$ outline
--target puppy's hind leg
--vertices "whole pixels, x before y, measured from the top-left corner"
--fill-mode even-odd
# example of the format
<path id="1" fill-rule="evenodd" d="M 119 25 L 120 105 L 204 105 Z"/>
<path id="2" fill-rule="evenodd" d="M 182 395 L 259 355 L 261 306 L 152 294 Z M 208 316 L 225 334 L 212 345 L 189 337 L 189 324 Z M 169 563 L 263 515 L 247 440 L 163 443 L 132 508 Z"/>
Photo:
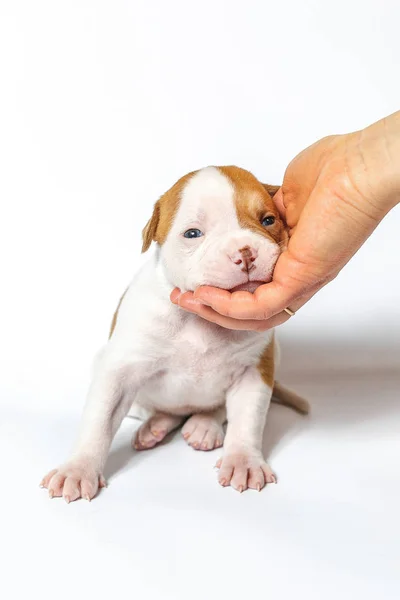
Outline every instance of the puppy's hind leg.
<path id="1" fill-rule="evenodd" d="M 221 447 L 223 443 L 225 435 L 223 427 L 226 420 L 226 408 L 223 406 L 211 412 L 207 412 L 194 414 L 187 420 L 182 430 L 182 435 L 187 442 L 193 449 L 207 451 Z"/>
<path id="2" fill-rule="evenodd" d="M 184 418 L 180 416 L 171 415 L 161 412 L 157 412 L 144 423 L 140 427 L 134 435 L 132 439 L 132 446 L 137 450 L 142 450 L 151 449 L 159 443 L 172 431 L 178 427 L 183 422 Z"/>

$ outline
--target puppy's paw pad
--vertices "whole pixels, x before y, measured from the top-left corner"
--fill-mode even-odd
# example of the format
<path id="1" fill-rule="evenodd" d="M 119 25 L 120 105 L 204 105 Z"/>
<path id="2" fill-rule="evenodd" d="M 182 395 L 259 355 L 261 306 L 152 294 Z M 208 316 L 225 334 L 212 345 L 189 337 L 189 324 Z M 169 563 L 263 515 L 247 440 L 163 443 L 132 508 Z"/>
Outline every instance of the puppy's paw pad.
<path id="1" fill-rule="evenodd" d="M 254 456 L 241 453 L 235 454 L 228 454 L 218 461 L 216 466 L 219 468 L 218 479 L 219 483 L 225 487 L 229 485 L 241 493 L 247 489 L 252 489 L 260 491 L 267 483 L 276 483 L 276 477 L 271 469 L 261 456 Z"/>
<path id="2" fill-rule="evenodd" d="M 88 463 L 82 461 L 81 463 L 77 462 L 71 462 L 49 472 L 43 479 L 40 485 L 48 490 L 49 498 L 59 497 L 63 497 L 67 503 L 73 502 L 79 498 L 83 498 L 89 501 L 95 496 L 100 486 L 105 488 L 106 484 L 103 475 L 96 470 Z"/>

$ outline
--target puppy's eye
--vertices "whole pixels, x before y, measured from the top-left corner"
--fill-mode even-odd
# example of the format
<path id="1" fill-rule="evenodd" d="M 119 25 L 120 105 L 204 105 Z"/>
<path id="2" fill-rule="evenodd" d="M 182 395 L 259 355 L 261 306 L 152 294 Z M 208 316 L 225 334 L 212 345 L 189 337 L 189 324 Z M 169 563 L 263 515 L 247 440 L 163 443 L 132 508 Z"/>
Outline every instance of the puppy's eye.
<path id="1" fill-rule="evenodd" d="M 275 222 L 275 217 L 273 216 L 265 216 L 261 221 L 262 226 L 267 227 L 273 225 Z"/>
<path id="2" fill-rule="evenodd" d="M 204 235 L 203 232 L 202 232 L 198 229 L 193 228 L 186 231 L 183 234 L 185 238 L 190 239 L 198 238 Z"/>

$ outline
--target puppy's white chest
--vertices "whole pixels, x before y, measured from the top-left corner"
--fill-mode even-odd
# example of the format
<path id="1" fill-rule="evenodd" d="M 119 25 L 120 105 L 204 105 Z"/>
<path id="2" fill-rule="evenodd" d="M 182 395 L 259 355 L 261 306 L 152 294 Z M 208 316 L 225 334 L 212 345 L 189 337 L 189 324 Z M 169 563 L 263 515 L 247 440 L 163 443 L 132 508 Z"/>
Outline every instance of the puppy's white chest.
<path id="1" fill-rule="evenodd" d="M 227 342 L 226 337 L 222 333 L 217 330 L 213 330 L 207 323 L 203 323 L 197 320 L 190 320 L 177 335 L 175 339 L 171 342 L 171 353 L 167 362 L 169 369 L 173 371 L 177 370 L 189 372 L 196 378 L 201 378 L 205 372 L 209 371 L 209 367 L 216 362 L 223 362 L 226 354 L 226 342 L 224 346 L 223 341 Z"/>
<path id="2" fill-rule="evenodd" d="M 170 286 L 165 280 L 162 265 L 155 258 L 147 269 L 143 268 L 129 289 L 121 306 L 116 328 L 112 338 L 115 356 L 114 363 L 120 361 L 128 371 L 132 367 L 132 375 L 139 364 L 148 366 L 149 376 L 135 395 L 135 403 L 144 407 L 174 414 L 188 414 L 201 410 L 206 411 L 225 403 L 226 392 L 241 376 L 247 367 L 257 365 L 261 355 L 271 338 L 272 332 L 257 333 L 224 329 L 174 307 L 169 300 Z"/>
<path id="3" fill-rule="evenodd" d="M 188 413 L 195 409 L 202 410 L 211 409 L 224 403 L 226 392 L 236 378 L 240 377 L 249 362 L 255 361 L 259 350 L 246 343 L 246 336 L 242 336 L 242 343 L 237 342 L 238 335 L 196 319 L 190 319 L 170 342 L 170 350 L 162 365 L 160 372 L 142 390 L 138 399 L 140 403 L 165 412 Z"/>

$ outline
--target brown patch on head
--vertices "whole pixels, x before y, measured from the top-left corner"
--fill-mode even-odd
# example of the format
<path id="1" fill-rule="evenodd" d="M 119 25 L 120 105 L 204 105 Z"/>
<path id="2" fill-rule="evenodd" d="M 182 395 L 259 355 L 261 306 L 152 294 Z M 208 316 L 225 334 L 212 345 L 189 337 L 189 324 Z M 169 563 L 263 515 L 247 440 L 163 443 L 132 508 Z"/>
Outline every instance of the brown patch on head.
<path id="1" fill-rule="evenodd" d="M 261 355 L 260 360 L 258 365 L 258 369 L 263 380 L 266 385 L 267 385 L 272 389 L 274 385 L 275 369 L 275 346 L 274 335 L 270 342 Z"/>
<path id="2" fill-rule="evenodd" d="M 155 204 L 152 216 L 144 228 L 142 232 L 143 243 L 142 248 L 142 252 L 147 251 L 153 240 L 160 244 L 165 241 L 172 224 L 181 200 L 182 192 L 188 181 L 196 172 L 196 171 L 184 176 L 175 183 Z"/>
<path id="3" fill-rule="evenodd" d="M 272 198 L 277 192 L 280 188 L 281 186 L 272 185 L 263 183 L 262 184 L 264 188 L 268 193 Z"/>
<path id="4" fill-rule="evenodd" d="M 253 174 L 246 170 L 233 166 L 217 167 L 230 180 L 234 187 L 235 193 L 235 201 L 238 220 L 242 227 L 252 230 L 274 241 L 279 244 L 285 244 L 288 240 L 288 235 L 287 230 L 271 197 L 278 191 L 280 186 L 275 186 L 261 183 Z M 265 228 L 260 222 L 267 216 L 273 216 L 275 220 L 274 224 Z"/>

